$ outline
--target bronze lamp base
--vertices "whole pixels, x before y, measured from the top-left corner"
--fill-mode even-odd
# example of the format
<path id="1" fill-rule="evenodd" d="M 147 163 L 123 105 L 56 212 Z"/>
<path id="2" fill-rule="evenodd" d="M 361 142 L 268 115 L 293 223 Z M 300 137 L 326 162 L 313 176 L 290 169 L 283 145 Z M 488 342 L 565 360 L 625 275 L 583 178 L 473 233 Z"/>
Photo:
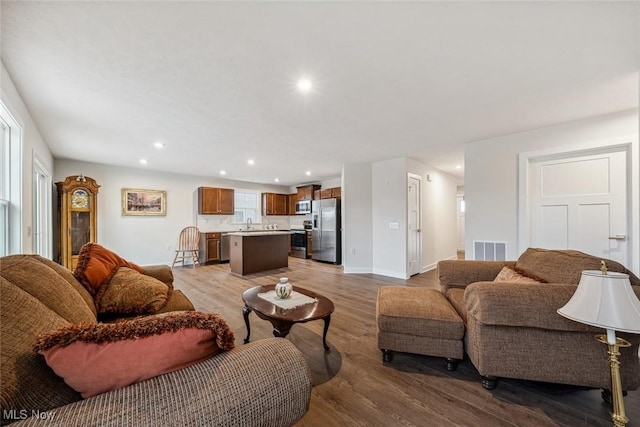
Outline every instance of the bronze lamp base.
<path id="1" fill-rule="evenodd" d="M 621 338 L 616 337 L 615 344 L 610 344 L 607 339 L 607 335 L 596 335 L 597 340 L 608 345 L 608 352 L 611 375 L 611 384 L 612 408 L 611 417 L 615 427 L 625 427 L 628 421 L 628 419 L 625 414 L 620 375 L 619 368 L 620 364 L 618 357 L 620 354 L 619 347 L 628 347 L 632 345 L 629 342 Z"/>

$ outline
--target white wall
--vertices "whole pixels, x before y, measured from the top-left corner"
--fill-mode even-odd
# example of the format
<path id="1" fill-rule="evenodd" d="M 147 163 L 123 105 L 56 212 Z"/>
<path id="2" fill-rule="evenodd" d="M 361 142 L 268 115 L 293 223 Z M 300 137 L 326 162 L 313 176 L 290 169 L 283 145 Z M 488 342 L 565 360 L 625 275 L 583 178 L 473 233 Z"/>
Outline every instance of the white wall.
<path id="1" fill-rule="evenodd" d="M 345 273 L 371 273 L 373 268 L 372 259 L 373 242 L 372 237 L 372 163 L 353 163 L 343 165 L 342 205 L 343 243 L 343 265 Z"/>
<path id="2" fill-rule="evenodd" d="M 406 158 L 398 158 L 379 162 L 372 163 L 372 238 L 373 250 L 372 255 L 373 273 L 388 276 L 406 278 L 406 259 L 407 197 Z M 399 227 L 395 229 L 390 229 L 390 223 L 398 223 Z"/>
<path id="3" fill-rule="evenodd" d="M 112 250 L 127 259 L 142 265 L 171 263 L 180 230 L 186 226 L 195 224 L 203 231 L 233 230 L 238 228 L 238 224 L 232 224 L 231 216 L 205 215 L 197 215 L 197 186 L 214 186 L 284 193 L 288 193 L 288 187 L 263 185 L 229 180 L 118 167 L 70 160 L 55 160 L 54 182 L 63 181 L 65 177 L 82 173 L 96 180 L 100 187 L 98 195 L 98 231 L 97 242 Z M 122 216 L 121 188 L 130 188 L 163 190 L 167 192 L 167 216 Z M 268 216 L 268 222 L 277 221 L 280 228 L 288 228 L 290 218 Z M 59 253 L 54 247 L 54 254 Z"/>
<path id="4" fill-rule="evenodd" d="M 456 207 L 457 179 L 452 176 L 412 159 L 407 160 L 407 172 L 422 176 L 422 244 L 421 271 L 425 271 L 435 268 L 438 261 L 445 259 L 457 259 L 456 245 L 457 233 L 457 212 Z"/>
<path id="5" fill-rule="evenodd" d="M 342 185 L 342 181 L 341 177 L 337 177 L 335 178 L 329 179 L 321 181 L 320 185 L 321 185 L 322 188 L 330 188 L 341 187 Z"/>
<path id="6" fill-rule="evenodd" d="M 19 246 L 12 245 L 13 252 L 32 253 L 34 249 L 32 232 L 34 219 L 33 206 L 34 191 L 33 186 L 33 161 L 36 156 L 49 173 L 54 173 L 54 164 L 52 155 L 47 145 L 23 101 L 4 65 L 0 62 L 1 67 L 0 74 L 0 98 L 22 129 L 22 151 L 21 155 L 22 181 L 20 204 L 16 210 L 20 213 L 19 218 L 12 218 L 10 234 L 12 239 L 18 239 Z"/>
<path id="7" fill-rule="evenodd" d="M 343 253 L 345 273 L 371 273 L 400 278 L 408 278 L 407 253 L 407 195 L 408 173 L 422 176 L 422 247 L 421 268 L 423 272 L 435 267 L 439 260 L 456 258 L 456 178 L 412 159 L 399 158 L 379 162 L 344 164 L 343 169 Z M 389 223 L 398 223 L 398 229 L 391 229 Z"/>
<path id="8" fill-rule="evenodd" d="M 571 151 L 598 146 L 605 146 L 632 142 L 632 207 L 633 213 L 631 239 L 633 247 L 633 263 L 630 267 L 636 274 L 640 268 L 638 244 L 640 239 L 638 214 L 640 201 L 640 191 L 638 187 L 640 179 L 638 160 L 640 156 L 638 148 L 638 110 L 634 109 L 617 113 L 509 135 L 469 143 L 465 145 L 465 199 L 466 203 L 465 246 L 468 259 L 473 256 L 473 240 L 507 241 L 507 259 L 516 259 L 519 255 L 518 242 L 518 157 L 520 153 L 561 148 Z"/>

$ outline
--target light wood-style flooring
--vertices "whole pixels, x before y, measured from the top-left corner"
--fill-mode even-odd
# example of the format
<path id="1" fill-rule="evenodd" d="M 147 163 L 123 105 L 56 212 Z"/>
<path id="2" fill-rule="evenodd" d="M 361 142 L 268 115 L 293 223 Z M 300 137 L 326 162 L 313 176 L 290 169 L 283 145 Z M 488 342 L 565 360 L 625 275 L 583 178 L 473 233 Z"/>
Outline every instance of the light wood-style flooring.
<path id="1" fill-rule="evenodd" d="M 219 313 L 226 319 L 236 336 L 236 345 L 242 345 L 246 332 L 242 312 L 241 292 L 253 286 L 275 284 L 280 277 L 288 277 L 293 285 L 306 288 L 331 298 L 335 305 L 327 338 L 331 350 L 325 353 L 322 344 L 322 320 L 294 325 L 288 337 L 304 355 L 312 371 L 314 384 L 309 410 L 298 426 L 544 426 L 611 426 L 609 409 L 602 401 L 599 390 L 586 390 L 514 380 L 499 380 L 497 389 L 489 391 L 482 388 L 477 371 L 468 360 L 463 361 L 455 372 L 448 372 L 440 358 L 398 353 L 391 364 L 383 364 L 376 337 L 375 304 L 377 291 L 380 286 L 398 285 L 438 287 L 434 271 L 403 280 L 368 274 L 344 274 L 341 267 L 309 260 L 290 258 L 288 268 L 242 277 L 232 275 L 227 264 L 174 268 L 175 287 L 182 290 L 199 310 Z M 627 416 L 631 419 L 627 427 L 640 426 L 640 389 L 628 394 L 625 399 Z M 251 313 L 251 341 L 272 336 L 271 325 Z M 603 345 L 603 364 L 606 351 Z"/>

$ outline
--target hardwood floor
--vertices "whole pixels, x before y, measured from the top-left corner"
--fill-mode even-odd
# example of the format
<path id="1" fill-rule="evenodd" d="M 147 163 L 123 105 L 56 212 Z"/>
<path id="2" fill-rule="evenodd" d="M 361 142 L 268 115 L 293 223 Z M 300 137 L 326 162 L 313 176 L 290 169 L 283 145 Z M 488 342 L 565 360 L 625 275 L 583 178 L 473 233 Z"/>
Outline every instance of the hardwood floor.
<path id="1" fill-rule="evenodd" d="M 441 358 L 396 353 L 392 364 L 383 364 L 376 337 L 375 304 L 377 291 L 380 286 L 397 285 L 438 287 L 434 271 L 403 280 L 368 274 L 344 275 L 341 267 L 290 257 L 288 268 L 242 277 L 232 275 L 227 264 L 174 268 L 175 287 L 182 290 L 199 310 L 221 313 L 236 335 L 236 345 L 241 346 L 246 333 L 242 312 L 242 292 L 252 286 L 275 284 L 280 277 L 288 277 L 292 285 L 306 288 L 326 296 L 334 302 L 335 307 L 327 337 L 331 350 L 325 354 L 322 344 L 323 321 L 294 325 L 288 337 L 304 355 L 312 371 L 314 384 L 309 411 L 297 426 L 537 426 L 611 426 L 609 410 L 600 397 L 600 390 L 586 390 L 514 380 L 501 379 L 493 392 L 482 388 L 478 373 L 468 360 L 463 361 L 454 372 L 447 371 Z M 640 389 L 628 394 L 625 399 L 628 427 L 640 426 Z M 271 325 L 251 313 L 251 341 L 272 336 Z M 603 361 L 606 365 L 606 351 L 603 345 Z"/>

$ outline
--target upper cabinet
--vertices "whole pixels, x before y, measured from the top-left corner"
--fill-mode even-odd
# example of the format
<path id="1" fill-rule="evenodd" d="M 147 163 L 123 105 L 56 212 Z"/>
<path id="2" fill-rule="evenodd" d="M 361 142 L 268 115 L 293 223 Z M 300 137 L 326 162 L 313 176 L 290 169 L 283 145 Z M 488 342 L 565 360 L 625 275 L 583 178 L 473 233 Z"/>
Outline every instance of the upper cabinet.
<path id="1" fill-rule="evenodd" d="M 263 215 L 288 215 L 289 203 L 289 195 L 285 194 L 271 193 L 262 193 L 262 205 Z"/>
<path id="2" fill-rule="evenodd" d="M 234 215 L 234 190 L 232 189 L 209 187 L 198 187 L 198 213 L 204 215 L 209 215 L 213 214 L 222 215 Z"/>
<path id="3" fill-rule="evenodd" d="M 298 201 L 298 197 L 297 193 L 293 193 L 288 195 L 288 209 L 287 214 L 290 215 L 296 215 L 296 202 Z"/>
<path id="4" fill-rule="evenodd" d="M 304 200 L 313 200 L 314 198 L 314 193 L 315 191 L 320 189 L 320 185 L 307 185 L 305 186 L 297 187 L 297 199 L 301 201 Z"/>
<path id="5" fill-rule="evenodd" d="M 341 187 L 335 187 L 333 188 L 328 188 L 320 190 L 320 199 L 337 198 L 341 198 Z"/>

